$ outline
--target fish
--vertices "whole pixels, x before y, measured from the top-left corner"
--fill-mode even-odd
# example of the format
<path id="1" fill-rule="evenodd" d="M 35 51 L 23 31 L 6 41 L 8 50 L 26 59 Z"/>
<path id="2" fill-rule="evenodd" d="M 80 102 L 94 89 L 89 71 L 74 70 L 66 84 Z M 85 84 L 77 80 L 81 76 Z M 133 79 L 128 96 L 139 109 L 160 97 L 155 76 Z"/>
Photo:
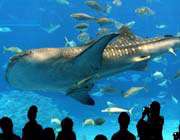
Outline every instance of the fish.
<path id="1" fill-rule="evenodd" d="M 134 108 L 133 106 L 132 108 L 128 110 L 120 107 L 118 107 L 113 104 L 112 104 L 106 108 L 101 110 L 102 113 L 109 113 L 110 114 L 115 113 L 116 114 L 117 113 L 126 112 L 132 115 L 132 112 Z M 108 101 L 107 104 L 108 106 Z M 115 106 L 112 106 L 113 105 Z"/>
<path id="2" fill-rule="evenodd" d="M 106 4 L 106 13 L 109 14 L 110 14 L 112 10 L 112 6 L 108 4 Z"/>
<path id="3" fill-rule="evenodd" d="M 157 86 L 163 87 L 167 87 L 169 85 L 167 84 L 171 82 L 170 81 L 166 79 L 161 82 L 157 84 L 159 85 Z"/>
<path id="4" fill-rule="evenodd" d="M 141 77 L 142 76 L 138 74 L 135 74 L 131 75 L 131 78 L 133 82 L 138 82 Z"/>
<path id="5" fill-rule="evenodd" d="M 79 41 L 84 44 L 88 43 L 89 41 L 90 43 L 90 35 L 86 32 L 81 32 L 77 37 L 78 41 Z"/>
<path id="6" fill-rule="evenodd" d="M 136 9 L 135 8 L 135 13 L 139 15 L 147 15 L 152 16 L 150 15 L 155 15 L 155 12 L 151 9 L 148 7 L 140 7 Z"/>
<path id="7" fill-rule="evenodd" d="M 99 28 L 98 29 L 98 30 L 96 34 L 98 36 L 102 36 L 107 34 L 111 31 L 110 30 L 109 28 L 101 27 Z"/>
<path id="8" fill-rule="evenodd" d="M 166 97 L 168 93 L 164 91 L 161 91 L 158 95 L 157 97 L 161 99 L 165 98 Z"/>
<path id="9" fill-rule="evenodd" d="M 131 88 L 127 90 L 127 91 L 122 94 L 123 97 L 126 98 L 130 96 L 134 95 L 140 92 L 140 91 L 145 89 L 145 87 L 131 87 Z"/>
<path id="10" fill-rule="evenodd" d="M 42 30 L 50 34 L 54 32 L 60 28 L 62 26 L 59 24 L 56 25 L 50 24 L 49 27 L 40 27 Z"/>
<path id="11" fill-rule="evenodd" d="M 21 53 L 24 51 L 18 47 L 5 47 L 4 45 L 3 49 L 3 53 L 9 52 L 14 53 L 16 54 Z"/>
<path id="12" fill-rule="evenodd" d="M 65 47 L 73 47 L 77 46 L 76 42 L 72 40 L 70 42 L 66 36 L 65 38 Z"/>
<path id="13" fill-rule="evenodd" d="M 85 31 L 89 26 L 89 24 L 85 23 L 80 23 L 76 25 L 73 27 L 81 31 Z"/>
<path id="14" fill-rule="evenodd" d="M 105 119 L 103 118 L 97 118 L 95 119 L 89 118 L 85 119 L 83 122 L 83 126 L 100 126 L 104 124 L 105 123 Z"/>
<path id="15" fill-rule="evenodd" d="M 116 106 L 115 104 L 110 101 L 108 101 L 106 102 L 107 106 L 111 107 Z"/>
<path id="16" fill-rule="evenodd" d="M 121 6 L 122 5 L 122 1 L 120 0 L 113 0 L 113 2 L 112 3 L 117 6 Z"/>
<path id="17" fill-rule="evenodd" d="M 51 118 L 51 123 L 56 123 L 54 124 L 60 125 L 61 124 L 61 120 L 58 118 Z"/>
<path id="18" fill-rule="evenodd" d="M 156 58 L 152 59 L 152 61 L 157 63 L 161 63 L 162 59 L 162 56 L 157 56 L 159 57 L 154 57 Z"/>
<path id="19" fill-rule="evenodd" d="M 87 120 L 86 118 L 83 122 L 83 126 L 95 126 L 95 122 L 94 119 L 88 118 Z"/>
<path id="20" fill-rule="evenodd" d="M 95 92 L 91 94 L 93 95 L 92 96 L 98 97 L 102 97 L 104 94 L 101 92 Z"/>
<path id="21" fill-rule="evenodd" d="M 101 87 L 100 92 L 105 93 L 116 93 L 117 91 L 117 89 L 111 86 L 107 86 L 102 88 Z"/>
<path id="22" fill-rule="evenodd" d="M 9 27 L 0 27 L 0 32 L 5 33 L 13 32 L 11 31 L 13 30 Z"/>
<path id="23" fill-rule="evenodd" d="M 104 124 L 106 121 L 104 118 L 96 118 L 94 121 L 96 126 L 100 126 Z"/>
<path id="24" fill-rule="evenodd" d="M 172 94 L 171 98 L 174 103 L 177 104 L 179 103 L 178 99 L 174 96 Z"/>
<path id="25" fill-rule="evenodd" d="M 65 5 L 69 5 L 70 4 L 69 0 L 57 0 L 55 1 L 59 4 Z"/>
<path id="26" fill-rule="evenodd" d="M 151 60 L 156 63 L 160 63 L 164 65 L 167 65 L 168 61 L 167 59 L 162 57 L 163 56 L 157 56 L 159 57 L 155 57 L 155 58 Z"/>
<path id="27" fill-rule="evenodd" d="M 157 30 L 158 29 L 162 29 L 166 28 L 166 25 L 162 24 L 160 25 L 156 25 Z"/>
<path id="28" fill-rule="evenodd" d="M 71 17 L 77 20 L 84 21 L 95 20 L 96 18 L 85 13 L 74 13 L 70 15 Z"/>
<path id="29" fill-rule="evenodd" d="M 96 23 L 97 23 L 101 26 L 111 24 L 113 24 L 113 20 L 105 17 L 100 18 L 96 19 Z"/>
<path id="30" fill-rule="evenodd" d="M 88 7 L 98 12 L 103 12 L 107 13 L 107 7 L 103 6 L 100 5 L 103 5 L 99 3 L 95 0 L 86 0 L 85 3 Z M 105 8 L 104 9 L 104 7 L 105 7 Z"/>
<path id="31" fill-rule="evenodd" d="M 180 70 L 178 70 L 175 75 L 173 79 L 179 79 L 180 77 Z"/>
<path id="32" fill-rule="evenodd" d="M 90 96 L 90 92 L 96 83 L 103 78 L 107 78 L 123 72 L 132 71 L 141 71 L 143 72 L 148 65 L 148 62 L 155 57 L 165 54 L 169 53 L 169 48 L 178 50 L 180 47 L 180 37 L 172 36 L 165 36 L 153 38 L 146 38 L 144 39 L 135 35 L 130 29 L 126 27 L 122 27 L 120 30 L 114 33 L 111 33 L 101 37 L 93 42 L 85 45 L 73 47 L 47 48 L 38 48 L 26 50 L 22 53 L 14 55 L 9 59 L 7 67 L 5 73 L 5 78 L 9 85 L 15 88 L 20 90 L 43 91 L 51 91 L 63 94 L 72 98 L 84 105 L 95 105 L 94 99 Z"/>
<path id="33" fill-rule="evenodd" d="M 159 79 L 160 79 L 164 78 L 164 74 L 163 73 L 159 71 L 155 71 L 152 75 L 156 80 Z"/>

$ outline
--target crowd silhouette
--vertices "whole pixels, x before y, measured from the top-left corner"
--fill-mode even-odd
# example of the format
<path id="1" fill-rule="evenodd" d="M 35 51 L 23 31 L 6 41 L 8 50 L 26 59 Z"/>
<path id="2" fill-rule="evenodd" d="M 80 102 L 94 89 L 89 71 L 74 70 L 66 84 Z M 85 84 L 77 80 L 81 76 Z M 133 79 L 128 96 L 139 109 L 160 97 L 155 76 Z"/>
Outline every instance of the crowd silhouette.
<path id="1" fill-rule="evenodd" d="M 73 129 L 73 121 L 71 118 L 67 117 L 62 120 L 61 125 L 61 130 L 56 137 L 53 129 L 51 128 L 45 128 L 43 129 L 41 125 L 38 123 L 36 119 L 38 111 L 38 107 L 34 105 L 32 105 L 29 109 L 27 114 L 28 120 L 28 122 L 27 122 L 22 130 L 22 138 L 13 133 L 13 124 L 11 118 L 6 117 L 2 117 L 0 120 L 0 126 L 2 133 L 0 133 L 0 140 L 76 140 L 76 135 Z M 164 121 L 164 117 L 160 115 L 160 109 L 161 109 L 160 105 L 157 101 L 153 101 L 150 105 L 149 107 L 144 107 L 141 118 L 140 119 L 137 123 L 136 128 L 137 126 L 138 139 L 141 140 L 163 140 L 163 136 L 162 134 Z M 114 133 L 111 138 L 111 140 L 136 140 L 136 138 L 132 133 L 128 131 L 128 127 L 130 122 L 130 117 L 128 113 L 126 112 L 121 112 L 118 118 L 119 128 L 118 132 Z M 102 134 L 97 134 L 99 135 L 95 136 L 94 140 L 107 140 L 106 136 Z M 180 140 L 180 124 L 179 127 L 179 131 L 174 133 L 173 133 L 172 137 L 173 135 L 174 140 Z"/>

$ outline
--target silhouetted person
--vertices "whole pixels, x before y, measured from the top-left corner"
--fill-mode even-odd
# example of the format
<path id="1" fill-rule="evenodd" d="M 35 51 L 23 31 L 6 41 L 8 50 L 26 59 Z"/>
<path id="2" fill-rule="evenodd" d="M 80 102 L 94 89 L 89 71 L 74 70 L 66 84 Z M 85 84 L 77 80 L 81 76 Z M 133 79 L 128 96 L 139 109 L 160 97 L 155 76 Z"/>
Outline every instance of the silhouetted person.
<path id="1" fill-rule="evenodd" d="M 107 137 L 101 134 L 97 135 L 94 139 L 95 140 L 107 140 Z"/>
<path id="2" fill-rule="evenodd" d="M 42 140 L 55 140 L 55 134 L 53 129 L 51 128 L 45 128 L 42 133 Z"/>
<path id="3" fill-rule="evenodd" d="M 34 104 L 33 106 L 32 106 L 29 108 L 27 116 L 28 116 L 29 121 L 28 121 L 23 129 L 22 138 L 22 140 L 41 140 L 42 130 L 42 129 L 41 125 L 38 124 L 36 120 L 38 109 Z"/>
<path id="4" fill-rule="evenodd" d="M 157 101 L 153 101 L 150 106 L 151 107 L 145 107 L 143 112 L 142 115 L 141 119 L 138 121 L 137 126 L 138 135 L 140 139 L 141 140 L 163 140 L 162 131 L 163 129 L 164 119 L 161 115 L 160 117 L 160 105 Z"/>
<path id="5" fill-rule="evenodd" d="M 76 136 L 73 130 L 73 123 L 72 119 L 71 119 L 67 117 L 68 118 L 63 119 L 61 123 L 61 128 L 63 129 L 59 132 L 56 140 L 76 140 Z"/>
<path id="6" fill-rule="evenodd" d="M 1 134 L 0 135 L 0 140 L 21 140 L 19 136 L 15 135 L 13 132 L 13 124 L 11 119 L 7 117 L 2 117 L 4 118 L 0 119 L 0 128 L 1 128 L 3 133 Z"/>
<path id="7" fill-rule="evenodd" d="M 174 140 L 180 140 L 180 124 L 179 127 L 179 132 L 177 132 L 173 133 Z"/>
<path id="8" fill-rule="evenodd" d="M 120 113 L 118 120 L 120 126 L 120 130 L 112 136 L 111 140 L 136 140 L 135 136 L 131 133 L 128 131 L 128 126 L 130 122 L 130 118 L 128 114 L 125 112 L 121 112 L 123 113 Z"/>

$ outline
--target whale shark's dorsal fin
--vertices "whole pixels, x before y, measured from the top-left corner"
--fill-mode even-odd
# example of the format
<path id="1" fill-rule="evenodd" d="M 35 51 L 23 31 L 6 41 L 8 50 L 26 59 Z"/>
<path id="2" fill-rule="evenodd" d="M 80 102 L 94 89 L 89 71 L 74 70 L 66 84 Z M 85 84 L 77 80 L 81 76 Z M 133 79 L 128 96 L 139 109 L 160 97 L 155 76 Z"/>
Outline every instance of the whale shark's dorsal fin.
<path id="1" fill-rule="evenodd" d="M 125 38 L 129 40 L 140 40 L 141 38 L 136 36 L 127 26 L 124 26 L 119 29 L 119 33 L 120 35 L 118 36 Z"/>
<path id="2" fill-rule="evenodd" d="M 127 26 L 124 26 L 119 29 L 120 36 L 125 37 L 132 39 L 136 39 L 136 37 L 132 32 Z"/>
<path id="3" fill-rule="evenodd" d="M 142 39 L 139 37 L 133 34 L 131 30 L 126 26 L 124 26 L 120 28 L 118 32 L 119 32 L 119 35 L 116 40 L 112 43 L 111 44 L 110 46 L 117 47 L 115 46 L 120 47 L 125 47 L 133 45 L 137 45 L 137 44 L 142 42 Z"/>

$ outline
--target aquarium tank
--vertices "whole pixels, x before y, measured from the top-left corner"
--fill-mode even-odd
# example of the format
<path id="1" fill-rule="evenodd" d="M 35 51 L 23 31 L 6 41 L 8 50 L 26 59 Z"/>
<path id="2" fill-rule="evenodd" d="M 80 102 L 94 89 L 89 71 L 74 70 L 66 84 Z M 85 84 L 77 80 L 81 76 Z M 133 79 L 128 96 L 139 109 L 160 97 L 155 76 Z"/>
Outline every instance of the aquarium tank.
<path id="1" fill-rule="evenodd" d="M 27 115 L 27 111 L 32 104 L 38 107 L 37 121 L 43 128 L 52 127 L 56 135 L 56 137 L 61 129 L 60 125 L 62 120 L 66 117 L 70 117 L 74 123 L 74 131 L 78 140 L 93 140 L 97 134 L 103 134 L 110 140 L 112 135 L 119 130 L 118 117 L 121 112 L 127 112 L 130 117 L 129 131 L 135 135 L 138 140 L 138 132 L 136 126 L 142 115 L 143 110 L 148 108 L 152 101 L 156 101 L 160 103 L 161 107 L 160 114 L 164 117 L 164 121 L 162 134 L 164 140 L 173 140 L 173 133 L 178 131 L 178 127 L 180 123 L 180 97 L 179 93 L 180 89 L 180 54 L 178 47 L 180 48 L 180 1 L 176 0 L 67 0 L 0 0 L 0 110 L 0 118 L 6 116 L 12 119 L 14 126 L 13 130 L 17 135 L 22 136 L 22 130 L 25 124 L 28 120 Z"/>

